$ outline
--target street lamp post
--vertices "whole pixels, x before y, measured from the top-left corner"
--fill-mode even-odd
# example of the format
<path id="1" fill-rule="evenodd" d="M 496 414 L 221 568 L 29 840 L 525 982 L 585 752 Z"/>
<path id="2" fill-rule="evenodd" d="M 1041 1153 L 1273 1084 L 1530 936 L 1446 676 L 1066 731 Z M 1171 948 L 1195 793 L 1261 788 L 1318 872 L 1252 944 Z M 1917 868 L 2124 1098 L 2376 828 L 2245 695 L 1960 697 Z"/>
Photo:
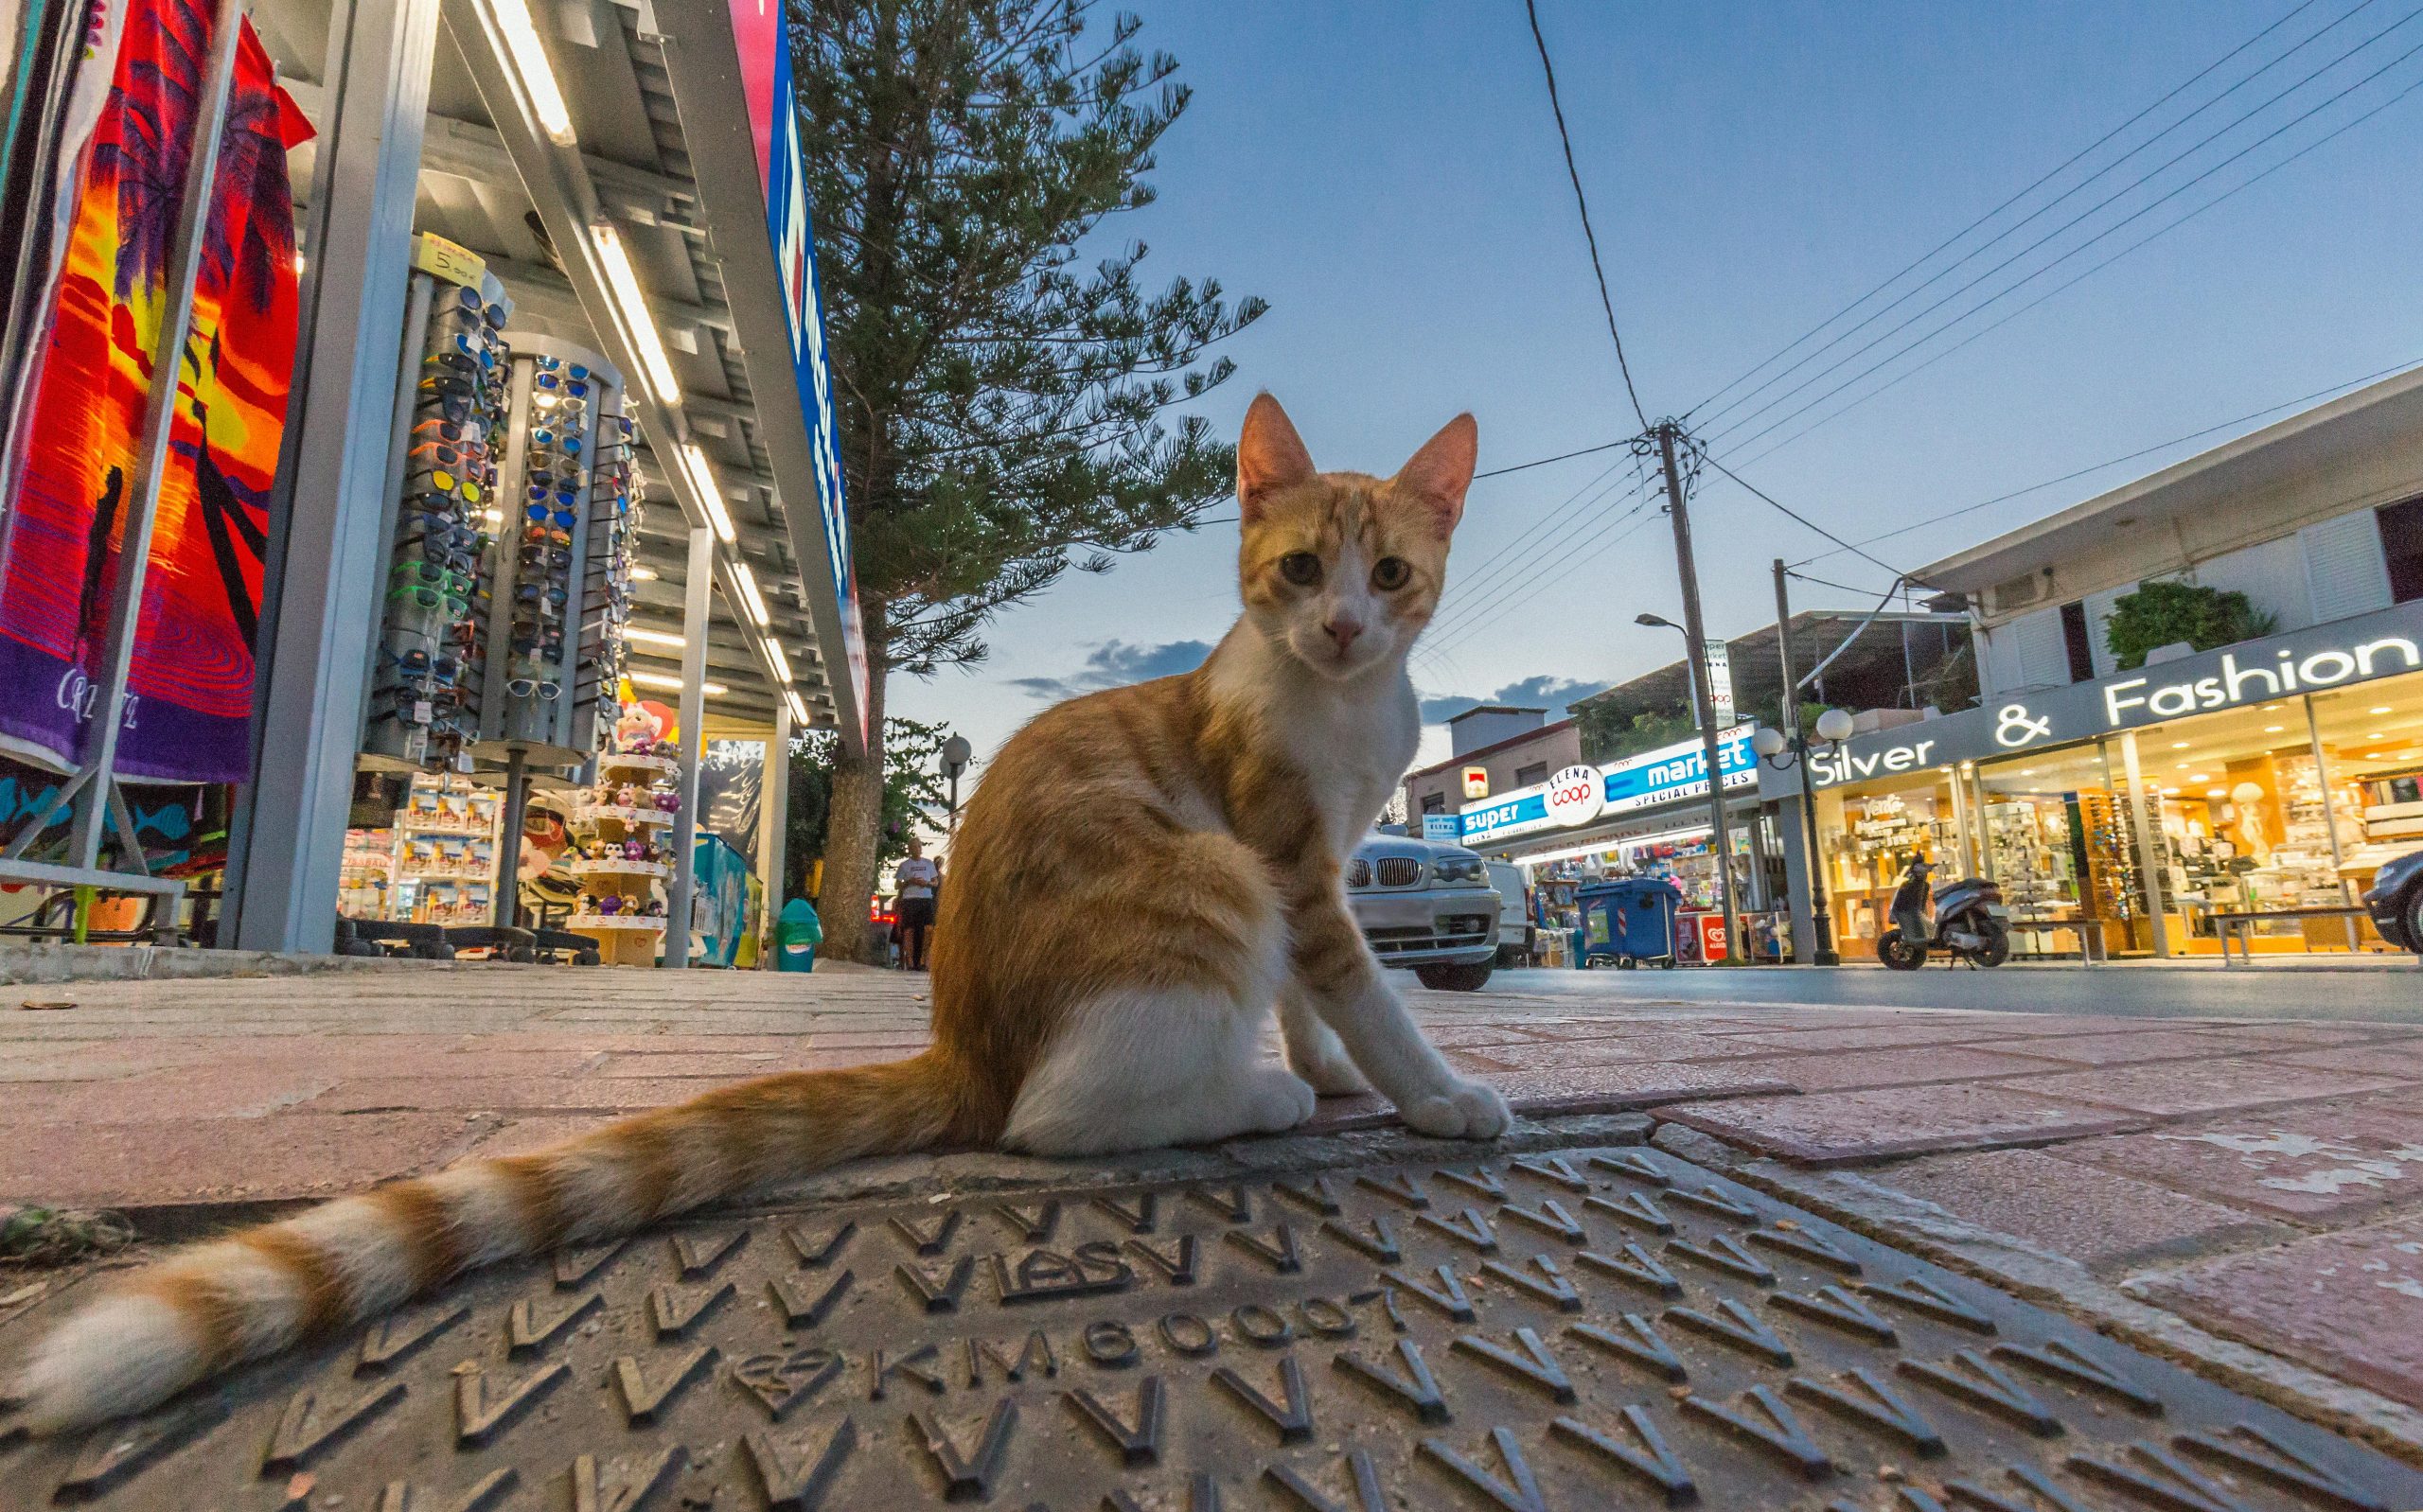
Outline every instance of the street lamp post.
<path id="1" fill-rule="evenodd" d="M 1752 736 L 1753 748 L 1761 762 L 1781 770 L 1795 764 L 1798 768 L 1804 826 L 1805 869 L 1811 895 L 1813 941 L 1812 962 L 1821 966 L 1838 965 L 1841 959 L 1833 945 L 1830 906 L 1818 852 L 1818 830 L 1814 815 L 1813 785 L 1808 756 L 1813 745 L 1834 746 L 1848 738 L 1854 730 L 1852 716 L 1840 709 L 1828 709 L 1816 719 L 1814 743 L 1799 730 L 1796 718 L 1790 733 L 1760 726 Z"/>
<path id="2" fill-rule="evenodd" d="M 959 781 L 972 757 L 972 745 L 963 735 L 953 734 L 945 741 L 940 750 L 940 766 L 949 784 L 949 810 L 950 827 L 954 834 L 959 805 Z"/>
<path id="3" fill-rule="evenodd" d="M 1690 677 L 1693 707 L 1700 729 L 1708 782 L 1712 853 L 1715 856 L 1725 941 L 1725 964 L 1742 964 L 1746 960 L 1740 944 L 1740 911 L 1734 881 L 1721 761 L 1722 731 L 1717 730 L 1704 643 L 1686 627 L 1654 613 L 1643 612 L 1636 616 L 1637 625 L 1671 628 L 1684 637 L 1687 646 L 1686 665 Z"/>

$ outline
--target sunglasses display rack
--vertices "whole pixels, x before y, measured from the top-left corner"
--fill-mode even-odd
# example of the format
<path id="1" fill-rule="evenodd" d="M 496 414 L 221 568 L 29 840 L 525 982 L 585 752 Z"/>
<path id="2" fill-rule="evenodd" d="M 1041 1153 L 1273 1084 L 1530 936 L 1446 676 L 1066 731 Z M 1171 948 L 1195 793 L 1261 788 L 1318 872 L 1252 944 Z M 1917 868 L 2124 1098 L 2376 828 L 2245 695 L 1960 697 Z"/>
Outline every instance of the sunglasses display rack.
<path id="1" fill-rule="evenodd" d="M 610 590 L 607 565 L 625 551 L 631 467 L 621 376 L 592 352 L 541 334 L 514 332 L 504 377 L 505 423 L 496 462 L 503 487 L 491 509 L 495 536 L 483 563 L 484 606 L 477 757 L 499 765 L 518 756 L 525 769 L 571 772 L 587 765 L 603 743 L 600 709 L 611 710 L 621 605 Z"/>
<path id="2" fill-rule="evenodd" d="M 469 772 L 481 713 L 480 686 L 472 674 L 479 647 L 479 573 L 489 537 L 482 528 L 498 486 L 494 445 L 504 419 L 510 350 L 502 330 L 511 309 L 502 285 L 478 263 L 433 237 L 420 237 L 407 295 L 405 351 L 413 357 L 399 376 L 384 508 L 392 548 L 362 741 L 361 765 L 369 770 Z"/>

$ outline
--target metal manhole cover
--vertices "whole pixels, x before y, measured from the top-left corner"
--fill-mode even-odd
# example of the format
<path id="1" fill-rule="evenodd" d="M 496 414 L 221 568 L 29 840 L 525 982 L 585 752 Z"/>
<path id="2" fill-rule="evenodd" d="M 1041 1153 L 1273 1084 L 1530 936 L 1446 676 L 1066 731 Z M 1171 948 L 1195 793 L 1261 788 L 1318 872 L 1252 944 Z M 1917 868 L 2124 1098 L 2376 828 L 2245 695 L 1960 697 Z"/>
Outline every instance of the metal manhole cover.
<path id="1" fill-rule="evenodd" d="M 1691 1505 L 1905 1512 L 2214 1512 L 2423 1506 L 2422 1473 L 1657 1152 L 1633 1146 L 1450 1166 L 1393 1165 L 1247 1182 L 833 1206 L 691 1225 L 484 1275 L 319 1352 L 274 1363 L 140 1420 L 76 1440 L 0 1445 L 0 1504 L 90 1502 L 106 1508 L 641 1512 L 684 1509 L 881 1512 L 963 1502 L 1068 1512 L 1543 1511 Z M 11 1327 L 0 1354 L 13 1356 L 68 1298 Z"/>

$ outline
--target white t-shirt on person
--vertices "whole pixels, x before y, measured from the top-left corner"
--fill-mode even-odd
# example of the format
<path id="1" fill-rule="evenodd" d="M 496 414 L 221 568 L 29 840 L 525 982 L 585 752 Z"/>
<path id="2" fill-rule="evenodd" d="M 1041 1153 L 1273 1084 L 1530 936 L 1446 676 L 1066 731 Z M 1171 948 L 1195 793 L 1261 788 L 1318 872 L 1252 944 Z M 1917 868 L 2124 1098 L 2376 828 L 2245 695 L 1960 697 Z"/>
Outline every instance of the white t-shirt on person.
<path id="1" fill-rule="evenodd" d="M 899 861 L 895 872 L 895 881 L 898 897 L 902 899 L 931 898 L 939 880 L 939 870 L 934 861 L 923 857 L 911 857 Z"/>

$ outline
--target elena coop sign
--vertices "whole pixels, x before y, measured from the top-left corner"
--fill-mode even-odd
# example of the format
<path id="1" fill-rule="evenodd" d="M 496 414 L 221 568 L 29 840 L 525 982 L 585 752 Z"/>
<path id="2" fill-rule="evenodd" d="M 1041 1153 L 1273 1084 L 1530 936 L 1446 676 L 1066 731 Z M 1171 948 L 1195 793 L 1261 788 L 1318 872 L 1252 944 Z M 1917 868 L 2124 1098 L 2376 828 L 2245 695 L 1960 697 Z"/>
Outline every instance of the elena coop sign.
<path id="1" fill-rule="evenodd" d="M 1547 782 L 1510 793 L 1492 802 L 1459 814 L 1462 842 L 1468 845 L 1583 825 L 1602 818 L 1706 795 L 1709 792 L 1703 745 L 1696 738 L 1597 767 L 1575 765 L 1553 774 Z M 1750 745 L 1751 726 L 1742 725 L 1723 735 L 1719 745 L 1723 786 L 1729 791 L 1757 785 L 1757 761 Z"/>

